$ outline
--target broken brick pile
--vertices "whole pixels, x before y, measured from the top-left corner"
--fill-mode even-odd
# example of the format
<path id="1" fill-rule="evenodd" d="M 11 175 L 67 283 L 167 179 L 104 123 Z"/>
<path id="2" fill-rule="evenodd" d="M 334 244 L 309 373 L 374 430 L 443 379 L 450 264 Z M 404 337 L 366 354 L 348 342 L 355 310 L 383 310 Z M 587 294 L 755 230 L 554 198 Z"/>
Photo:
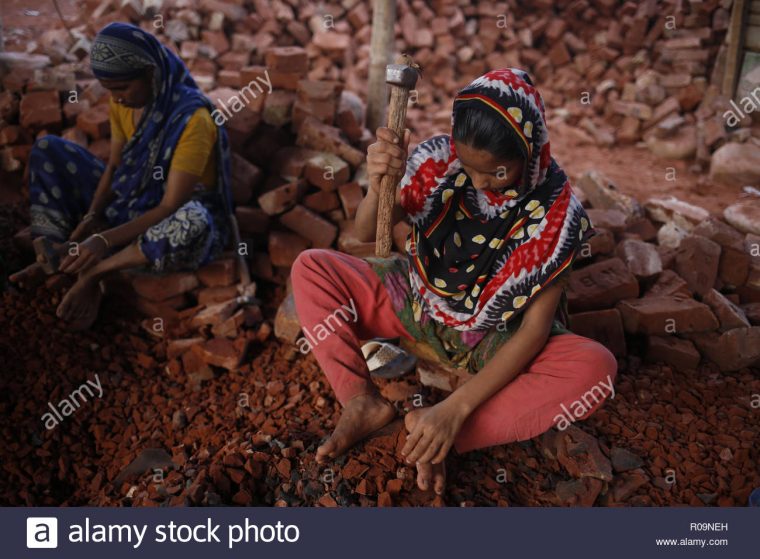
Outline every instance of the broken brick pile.
<path id="1" fill-rule="evenodd" d="M 615 396 L 589 419 L 562 431 L 553 430 L 533 440 L 458 455 L 453 452 L 447 462 L 449 484 L 442 499 L 414 487 L 414 470 L 398 458 L 404 436 L 399 421 L 335 461 L 319 466 L 314 459 L 316 447 L 334 427 L 341 410 L 313 356 L 302 356 L 270 336 L 250 359 L 231 371 L 211 365 L 212 376 L 198 380 L 201 390 L 169 364 L 169 345 L 142 329 L 129 301 L 108 296 L 95 330 L 73 334 L 62 329 L 54 311 L 64 290 L 42 286 L 35 292 L 5 291 L 0 302 L 0 356 L 4 364 L 0 382 L 0 444 L 3 450 L 0 502 L 5 505 L 132 506 L 228 505 L 298 506 L 408 506 L 413 505 L 496 506 L 601 505 L 606 506 L 744 506 L 751 489 L 760 485 L 757 412 L 749 398 L 760 393 L 760 380 L 751 371 L 721 372 L 713 364 L 701 364 L 696 372 L 641 362 L 635 355 L 622 358 Z M 443 395 L 412 378 L 379 382 L 383 394 L 401 411 L 437 402 Z M 96 373 L 102 384 L 102 398 L 93 398 L 49 431 L 40 417 Z M 265 316 L 272 318 L 274 307 L 265 307 Z"/>
<path id="2" fill-rule="evenodd" d="M 161 276 L 144 274 L 123 274 L 110 285 L 146 317 L 141 324 L 144 330 L 154 337 L 166 342 L 166 368 L 173 373 L 187 378 L 187 382 L 199 390 L 203 380 L 214 378 L 210 366 L 231 370 L 238 368 L 249 354 L 250 345 L 263 342 L 270 336 L 271 326 L 263 317 L 259 300 L 255 298 L 256 284 L 241 287 L 237 278 L 237 261 L 233 258 L 221 258 L 195 272 L 179 272 Z"/>
<path id="3" fill-rule="evenodd" d="M 107 96 L 86 69 L 87 38 L 109 21 L 131 19 L 171 44 L 188 63 L 199 84 L 220 107 L 248 83 L 272 80 L 273 92 L 260 94 L 226 122 L 233 145 L 233 193 L 251 271 L 267 295 L 241 291 L 234 252 L 201 271 L 160 278 L 122 275 L 111 287 L 125 306 L 143 313 L 142 323 L 106 307 L 95 331 L 78 337 L 63 333 L 54 316 L 57 279 L 33 296 L 6 292 L 0 312 L 4 331 L 2 416 L 8 418 L 1 440 L 8 453 L 0 494 L 7 504 L 128 504 L 406 505 L 436 502 L 414 489 L 409 468 L 398 461 L 399 425 L 324 468 L 312 461 L 316 445 L 335 423 L 339 409 L 314 360 L 271 338 L 270 328 L 292 343 L 300 330 L 292 308 L 285 305 L 274 319 L 292 261 L 304 248 L 332 246 L 360 257 L 374 254 L 374 243 L 359 243 L 352 234 L 352 220 L 367 183 L 362 159 L 371 136 L 363 126 L 369 39 L 368 4 L 349 0 L 324 6 L 306 2 L 186 0 L 141 3 L 91 2 L 86 24 L 71 37 L 58 28 L 40 36 L 37 52 L 4 76 L 0 99 L 2 167 L 19 179 L 35 136 L 58 132 L 105 158 L 108 153 Z M 591 440 L 575 427 L 532 441 L 454 458 L 445 502 L 460 504 L 744 504 L 751 488 L 758 486 L 755 412 L 748 397 L 760 390 L 750 369 L 759 358 L 760 263 L 753 249 L 760 241 L 756 200 L 748 197 L 728 209 L 724 221 L 708 218 L 707 212 L 673 199 L 648 200 L 642 207 L 593 174 L 580 181 L 577 189 L 600 233 L 580 256 L 569 290 L 572 330 L 604 342 L 622 361 L 617 397 L 583 425 Z M 448 128 L 454 91 L 489 68 L 516 64 L 534 73 L 557 127 L 569 123 L 601 145 L 646 138 L 650 148 L 665 155 L 651 140 L 685 142 L 718 114 L 710 68 L 719 52 L 728 5 L 717 1 L 661 4 L 605 1 L 481 3 L 400 1 L 397 49 L 412 53 L 425 69 L 409 117 L 420 139 Z M 39 420 L 46 402 L 63 396 L 93 372 L 109 372 L 104 398 L 47 433 Z M 427 386 L 451 387 L 450 372 L 432 368 L 417 380 L 383 383 L 384 394 L 408 410 L 412 395 L 423 392 L 431 403 L 442 396 Z M 747 127 L 720 137 L 710 146 L 753 146 Z M 402 222 L 393 233 L 399 248 L 409 228 Z M 591 104 L 575 103 L 590 84 Z M 664 29 L 670 5 L 677 29 Z M 155 15 L 163 15 L 164 28 L 154 27 Z M 640 365 L 638 355 L 656 364 Z"/>

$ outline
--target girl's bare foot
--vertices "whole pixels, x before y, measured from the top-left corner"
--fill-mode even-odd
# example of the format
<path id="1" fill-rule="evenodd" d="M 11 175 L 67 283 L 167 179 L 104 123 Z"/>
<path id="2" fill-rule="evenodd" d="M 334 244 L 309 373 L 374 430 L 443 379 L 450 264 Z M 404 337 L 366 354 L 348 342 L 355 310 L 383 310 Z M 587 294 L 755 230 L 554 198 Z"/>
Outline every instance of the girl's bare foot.
<path id="1" fill-rule="evenodd" d="M 72 286 L 63 298 L 56 311 L 57 316 L 68 323 L 68 329 L 75 331 L 87 330 L 96 320 L 102 298 L 102 291 L 98 280 L 82 277 Z"/>
<path id="2" fill-rule="evenodd" d="M 28 288 L 38 285 L 43 281 L 46 275 L 41 264 L 36 262 L 9 276 L 9 281 L 19 286 L 19 287 Z"/>
<path id="3" fill-rule="evenodd" d="M 362 394 L 351 399 L 346 405 L 333 433 L 327 441 L 317 449 L 316 458 L 317 462 L 321 463 L 339 456 L 358 442 L 374 432 L 380 429 L 392 421 L 396 415 L 395 409 L 392 404 L 377 394 Z"/>
<path id="4" fill-rule="evenodd" d="M 417 462 L 417 485 L 423 492 L 431 489 L 431 483 L 437 495 L 443 495 L 445 488 L 446 477 L 445 460 L 438 464 L 426 463 Z M 425 413 L 427 413 L 428 408 L 422 408 L 409 411 L 404 418 L 405 425 L 407 432 L 411 432 L 416 424 Z"/>

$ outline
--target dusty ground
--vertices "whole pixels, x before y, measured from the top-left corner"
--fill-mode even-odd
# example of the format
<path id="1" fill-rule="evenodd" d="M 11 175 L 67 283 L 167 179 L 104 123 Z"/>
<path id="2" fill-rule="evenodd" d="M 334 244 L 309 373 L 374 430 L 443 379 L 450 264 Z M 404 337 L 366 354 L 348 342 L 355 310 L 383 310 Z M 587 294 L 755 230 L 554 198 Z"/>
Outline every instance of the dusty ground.
<path id="1" fill-rule="evenodd" d="M 196 391 L 164 355 L 164 345 L 139 328 L 139 318 L 111 297 L 93 331 L 79 336 L 63 332 L 53 314 L 61 290 L 41 288 L 37 293 L 4 292 L 0 310 L 0 359 L 3 363 L 0 392 L 2 467 L 0 503 L 8 505 L 156 505 L 163 504 L 352 505 L 394 504 L 537 505 L 577 503 L 601 490 L 598 503 L 613 505 L 745 505 L 749 492 L 760 484 L 757 411 L 751 408 L 751 396 L 760 392 L 760 378 L 750 370 L 725 375 L 708 366 L 689 374 L 659 366 L 643 365 L 634 357 L 622 361 L 614 398 L 580 428 L 598 438 L 602 456 L 584 465 L 585 455 L 571 452 L 559 461 L 554 443 L 546 438 L 449 457 L 449 485 L 443 500 L 413 488 L 412 470 L 398 462 L 394 450 L 399 443 L 399 425 L 392 426 L 388 434 L 363 444 L 335 463 L 320 467 L 314 463 L 314 449 L 337 421 L 339 408 L 313 357 L 298 354 L 273 339 L 252 348 L 250 364 L 230 373 L 219 370 Z M 53 429 L 46 430 L 41 417 L 57 402 L 96 374 L 103 390 L 102 398 L 92 397 Z M 415 378 L 385 383 L 384 392 L 401 410 L 410 409 L 412 395 L 420 393 L 428 404 L 442 396 L 416 384 Z M 606 487 L 593 476 L 606 477 L 598 466 L 615 446 L 641 458 L 622 468 L 641 468 L 615 474 Z M 281 291 L 264 285 L 265 312 L 271 319 Z M 573 481 L 579 468 L 592 477 Z"/>

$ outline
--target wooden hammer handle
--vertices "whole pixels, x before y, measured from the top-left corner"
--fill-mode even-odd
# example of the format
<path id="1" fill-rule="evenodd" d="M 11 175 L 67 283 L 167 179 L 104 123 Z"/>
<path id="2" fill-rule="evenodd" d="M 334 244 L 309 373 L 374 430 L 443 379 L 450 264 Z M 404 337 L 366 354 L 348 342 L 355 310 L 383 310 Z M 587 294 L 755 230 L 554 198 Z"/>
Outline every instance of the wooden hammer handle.
<path id="1" fill-rule="evenodd" d="M 392 244 L 392 216 L 395 200 L 395 194 L 396 186 L 402 177 L 391 175 L 385 175 L 381 178 L 377 219 L 376 240 L 376 256 L 385 258 L 390 255 Z M 403 146 L 406 115 L 409 92 L 407 88 L 391 85 L 388 119 L 388 127 L 397 134 L 401 146 Z"/>

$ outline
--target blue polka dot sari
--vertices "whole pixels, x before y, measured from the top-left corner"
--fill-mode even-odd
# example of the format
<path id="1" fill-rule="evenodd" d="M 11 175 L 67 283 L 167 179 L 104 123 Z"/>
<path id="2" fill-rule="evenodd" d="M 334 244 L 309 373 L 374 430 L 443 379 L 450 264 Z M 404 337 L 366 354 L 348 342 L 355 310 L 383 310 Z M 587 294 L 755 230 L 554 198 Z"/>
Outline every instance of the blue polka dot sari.
<path id="1" fill-rule="evenodd" d="M 150 34 L 135 26 L 113 22 L 100 31 L 94 40 L 91 52 L 91 67 L 97 79 L 135 79 L 149 67 L 153 68 L 153 98 L 146 107 L 133 135 L 123 148 L 121 163 L 114 173 L 111 186 L 115 196 L 102 215 L 109 227 L 115 227 L 138 217 L 160 203 L 174 152 L 187 123 L 198 108 L 204 107 L 213 113 L 214 105 L 199 89 L 182 61 Z M 225 129 L 219 127 L 214 155 L 217 163 L 217 188 L 211 191 L 200 186 L 191 199 L 168 218 L 150 228 L 136 240 L 154 272 L 194 269 L 210 261 L 221 252 L 229 237 L 230 227 L 227 215 L 232 209 L 229 144 Z M 65 241 L 87 212 L 105 165 L 86 149 L 58 137 L 46 136 L 35 143 L 30 158 L 30 185 L 32 232 L 34 236 L 45 236 L 57 242 Z"/>

